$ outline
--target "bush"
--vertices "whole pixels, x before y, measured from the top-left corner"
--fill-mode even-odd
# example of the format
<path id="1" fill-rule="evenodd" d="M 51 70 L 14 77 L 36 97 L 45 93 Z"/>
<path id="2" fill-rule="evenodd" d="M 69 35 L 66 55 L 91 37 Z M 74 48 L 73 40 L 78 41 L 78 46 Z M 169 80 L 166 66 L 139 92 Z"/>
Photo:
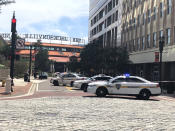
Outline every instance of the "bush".
<path id="1" fill-rule="evenodd" d="M 20 78 L 24 77 L 24 72 L 25 74 L 28 70 L 28 62 L 24 61 L 15 61 L 15 62 L 14 66 L 15 64 L 14 71 L 14 77 L 19 78 Z"/>

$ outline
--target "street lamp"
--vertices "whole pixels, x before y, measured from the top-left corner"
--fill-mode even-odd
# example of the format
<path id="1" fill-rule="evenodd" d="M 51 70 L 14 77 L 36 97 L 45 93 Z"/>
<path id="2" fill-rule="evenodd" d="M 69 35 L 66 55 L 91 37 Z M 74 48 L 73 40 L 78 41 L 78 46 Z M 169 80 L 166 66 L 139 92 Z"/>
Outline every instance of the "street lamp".
<path id="1" fill-rule="evenodd" d="M 162 54 L 165 41 L 163 40 L 165 39 L 163 35 L 161 38 L 160 36 L 159 45 L 160 56 L 159 67 L 159 76 L 160 86 L 162 89 Z"/>
<path id="2" fill-rule="evenodd" d="M 29 75 L 28 82 L 30 82 L 31 69 L 32 56 L 32 45 L 30 45 L 30 54 L 29 67 Z"/>

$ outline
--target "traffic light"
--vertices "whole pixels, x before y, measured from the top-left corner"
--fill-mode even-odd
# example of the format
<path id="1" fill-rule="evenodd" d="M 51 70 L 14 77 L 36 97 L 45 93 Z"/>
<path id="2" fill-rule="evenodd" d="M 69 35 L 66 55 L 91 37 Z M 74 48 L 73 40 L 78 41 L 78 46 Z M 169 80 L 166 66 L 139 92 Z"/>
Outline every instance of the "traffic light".
<path id="1" fill-rule="evenodd" d="M 11 22 L 11 32 L 16 32 L 16 19 L 14 14 Z"/>

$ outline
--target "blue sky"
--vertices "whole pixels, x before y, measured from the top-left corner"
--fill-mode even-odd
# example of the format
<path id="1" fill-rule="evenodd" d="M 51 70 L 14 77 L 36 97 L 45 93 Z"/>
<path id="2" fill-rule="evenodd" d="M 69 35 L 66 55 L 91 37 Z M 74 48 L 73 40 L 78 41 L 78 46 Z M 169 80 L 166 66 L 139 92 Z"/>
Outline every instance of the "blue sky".
<path id="1" fill-rule="evenodd" d="M 87 42 L 88 32 L 88 26 L 89 0 L 36 0 L 16 0 L 16 3 L 2 7 L 2 10 L 0 16 L 0 33 L 10 33 L 10 23 L 12 16 L 14 10 L 16 12 L 17 24 L 17 29 L 18 33 L 44 34 L 57 35 L 72 37 L 84 38 Z"/>

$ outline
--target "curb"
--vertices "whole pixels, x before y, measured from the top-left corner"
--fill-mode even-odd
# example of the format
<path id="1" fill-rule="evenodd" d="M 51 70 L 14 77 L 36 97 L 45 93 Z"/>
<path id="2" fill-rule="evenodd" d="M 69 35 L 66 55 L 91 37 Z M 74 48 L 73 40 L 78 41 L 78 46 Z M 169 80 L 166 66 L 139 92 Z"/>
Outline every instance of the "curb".
<path id="1" fill-rule="evenodd" d="M 33 95 L 37 90 L 38 92 L 38 83 L 31 83 L 30 87 L 29 88 L 28 92 L 21 95 L 12 96 L 14 95 L 12 95 L 8 97 L 9 96 L 5 97 L 0 97 L 0 100 L 7 100 L 17 98 L 29 96 Z"/>

